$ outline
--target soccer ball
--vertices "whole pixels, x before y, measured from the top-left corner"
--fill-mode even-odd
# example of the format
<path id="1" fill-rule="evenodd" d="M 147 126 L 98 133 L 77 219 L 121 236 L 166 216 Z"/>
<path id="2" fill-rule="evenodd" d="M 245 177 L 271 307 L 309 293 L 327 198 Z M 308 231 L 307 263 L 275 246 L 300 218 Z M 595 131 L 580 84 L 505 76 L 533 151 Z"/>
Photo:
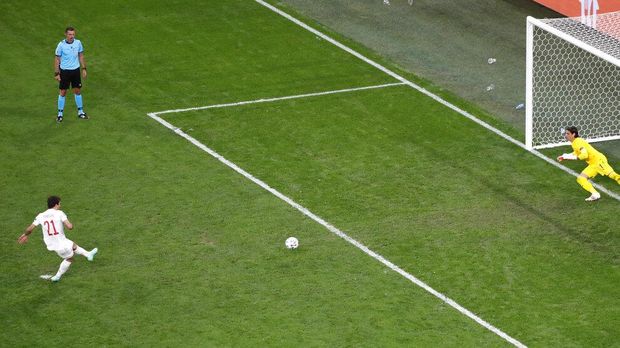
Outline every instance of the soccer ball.
<path id="1" fill-rule="evenodd" d="M 299 246 L 299 242 L 297 238 L 293 237 L 290 237 L 286 239 L 285 244 L 286 248 L 291 249 L 295 249 Z"/>

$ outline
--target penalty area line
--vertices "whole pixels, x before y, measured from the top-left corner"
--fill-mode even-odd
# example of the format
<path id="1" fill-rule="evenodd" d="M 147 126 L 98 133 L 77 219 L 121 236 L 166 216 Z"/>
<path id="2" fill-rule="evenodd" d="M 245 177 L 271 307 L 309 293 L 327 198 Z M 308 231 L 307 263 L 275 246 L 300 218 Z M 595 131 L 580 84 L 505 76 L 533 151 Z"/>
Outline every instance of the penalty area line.
<path id="1" fill-rule="evenodd" d="M 156 112 L 152 114 L 158 115 L 191 111 L 203 110 L 215 108 L 219 108 L 239 106 L 251 104 L 271 102 L 286 100 L 320 96 L 366 90 L 384 88 L 388 87 L 406 85 L 402 82 L 397 82 L 385 84 L 377 85 L 335 90 L 287 96 L 279 97 L 265 98 L 253 100 L 229 103 L 219 104 L 188 108 L 168 110 Z"/>
<path id="2" fill-rule="evenodd" d="M 418 278 L 407 272 L 384 257 L 348 235 L 322 218 L 278 191 L 227 159 L 169 122 L 157 115 L 157 113 L 149 113 L 148 116 L 210 155 L 243 176 L 280 199 L 303 214 L 321 225 L 334 234 L 338 236 L 389 268 L 423 289 L 458 311 L 504 339 L 515 346 L 522 348 L 526 346 L 481 318 L 444 294 L 439 292 Z"/>

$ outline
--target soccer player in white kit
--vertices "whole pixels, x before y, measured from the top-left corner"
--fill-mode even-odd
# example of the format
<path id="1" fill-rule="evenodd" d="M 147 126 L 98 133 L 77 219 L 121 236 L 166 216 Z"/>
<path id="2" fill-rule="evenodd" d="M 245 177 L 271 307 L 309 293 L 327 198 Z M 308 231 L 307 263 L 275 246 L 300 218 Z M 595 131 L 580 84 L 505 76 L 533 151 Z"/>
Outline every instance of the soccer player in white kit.
<path id="1" fill-rule="evenodd" d="M 41 225 L 45 244 L 48 250 L 56 252 L 63 259 L 57 273 L 49 279 L 54 282 L 59 281 L 62 276 L 69 268 L 73 260 L 74 253 L 84 256 L 91 262 L 99 249 L 95 248 L 88 252 L 67 238 L 64 233 L 64 226 L 70 230 L 73 229 L 73 225 L 68 219 L 65 213 L 60 210 L 60 197 L 56 196 L 49 196 L 47 203 L 49 209 L 39 214 L 35 219 L 31 225 L 26 228 L 25 232 L 19 237 L 18 242 L 24 245 L 28 240 L 28 236 L 37 226 Z"/>

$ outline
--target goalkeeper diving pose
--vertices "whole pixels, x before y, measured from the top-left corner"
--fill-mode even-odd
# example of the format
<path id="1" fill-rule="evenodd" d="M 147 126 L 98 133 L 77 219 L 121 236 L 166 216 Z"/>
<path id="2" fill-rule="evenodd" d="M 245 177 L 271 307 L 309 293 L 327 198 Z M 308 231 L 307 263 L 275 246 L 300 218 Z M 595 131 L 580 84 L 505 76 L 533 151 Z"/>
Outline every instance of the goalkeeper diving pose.
<path id="1" fill-rule="evenodd" d="M 616 181 L 620 184 L 620 177 L 608 163 L 605 155 L 598 151 L 585 140 L 579 136 L 577 128 L 573 126 L 565 128 L 565 137 L 571 144 L 573 152 L 556 157 L 558 161 L 569 160 L 584 160 L 589 164 L 580 174 L 577 178 L 577 182 L 587 191 L 592 195 L 584 200 L 588 201 L 597 201 L 601 196 L 587 179 L 593 178 L 599 174 L 607 176 Z"/>

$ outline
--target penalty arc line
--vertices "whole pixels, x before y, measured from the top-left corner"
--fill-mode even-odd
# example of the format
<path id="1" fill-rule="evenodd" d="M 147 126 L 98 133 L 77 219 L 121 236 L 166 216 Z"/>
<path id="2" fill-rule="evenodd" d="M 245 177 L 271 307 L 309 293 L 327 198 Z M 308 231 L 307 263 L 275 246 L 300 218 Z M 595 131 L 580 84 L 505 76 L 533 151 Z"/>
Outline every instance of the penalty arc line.
<path id="1" fill-rule="evenodd" d="M 496 334 L 517 347 L 522 348 L 528 347 L 482 319 L 478 316 L 450 298 L 434 289 L 421 280 L 409 273 L 358 241 L 349 236 L 305 207 L 297 203 L 287 196 L 281 193 L 264 182 L 241 168 L 218 153 L 183 131 L 169 122 L 158 116 L 159 112 L 147 114 L 150 117 L 183 138 L 243 176 L 288 204 L 306 216 L 323 226 L 330 231 L 397 273 L 425 290 L 442 301 Z"/>
<path id="2" fill-rule="evenodd" d="M 525 144 L 517 140 L 485 122 L 468 112 L 443 99 L 439 96 L 410 81 L 380 64 L 366 57 L 360 53 L 319 31 L 274 6 L 269 4 L 262 0 L 256 0 L 254 1 L 312 33 L 354 56 L 372 66 L 422 93 L 465 117 L 499 136 L 531 153 L 539 158 L 571 175 L 577 177 L 579 174 L 563 165 L 560 164 L 536 150 L 527 148 Z M 593 183 L 596 188 L 613 198 L 620 201 L 620 195 L 611 191 L 599 184 Z"/>

